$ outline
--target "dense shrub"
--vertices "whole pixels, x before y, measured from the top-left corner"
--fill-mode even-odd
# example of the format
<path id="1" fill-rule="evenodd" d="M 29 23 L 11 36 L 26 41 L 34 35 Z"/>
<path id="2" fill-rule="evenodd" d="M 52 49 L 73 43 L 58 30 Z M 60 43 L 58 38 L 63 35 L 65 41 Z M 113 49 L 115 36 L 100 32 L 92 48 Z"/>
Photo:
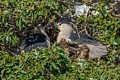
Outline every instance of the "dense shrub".
<path id="1" fill-rule="evenodd" d="M 58 46 L 56 46 L 51 49 L 43 49 L 42 51 L 38 52 L 34 52 L 23 54 L 19 56 L 14 57 L 14 56 L 12 57 L 6 53 L 2 52 L 0 54 L 0 68 L 1 74 L 0 72 L 1 79 L 23 79 L 21 80 L 26 79 L 48 79 L 55 76 L 55 75 L 62 74 L 66 73 L 66 72 L 71 70 L 71 63 L 68 57 L 64 54 L 63 49 Z"/>
<path id="2" fill-rule="evenodd" d="M 112 45 L 110 46 L 114 48 L 111 49 L 115 49 L 119 50 L 120 49 L 119 45 L 120 47 L 120 34 L 119 36 L 120 32 L 120 19 L 112 13 L 114 13 L 115 12 L 111 12 L 115 9 L 113 7 L 113 10 L 112 8 L 110 12 L 110 9 L 108 13 L 107 10 L 105 8 L 106 4 L 102 2 L 93 10 L 100 12 L 98 13 L 100 14 L 93 16 L 95 15 L 89 15 L 89 17 L 85 18 L 87 17 L 81 17 L 77 18 L 77 22 L 79 26 L 83 25 L 86 26 L 86 31 L 87 29 L 88 33 L 94 37 L 95 37 L 99 40 L 104 44 L 108 45 Z M 109 5 L 108 5 L 109 7 L 111 6 Z"/>
<path id="3" fill-rule="evenodd" d="M 11 56 L 7 53 L 3 52 L 0 52 L 0 75 L 1 79 L 18 79 L 22 80 L 31 79 L 29 80 L 38 79 L 54 79 L 52 80 L 65 79 L 69 80 L 78 79 L 88 79 L 86 80 L 93 79 L 104 79 L 102 80 L 109 79 L 107 80 L 115 79 L 119 79 L 120 77 L 120 71 L 119 65 L 115 65 L 109 61 L 102 61 L 95 60 L 97 61 L 90 60 L 92 61 L 80 60 L 82 61 L 75 63 L 77 62 L 71 62 L 69 58 L 65 55 L 61 47 L 57 46 L 55 46 L 51 48 L 53 49 L 42 49 L 41 51 L 37 52 L 25 53 L 19 56 Z"/>
<path id="4" fill-rule="evenodd" d="M 8 49 L 11 48 L 13 46 L 18 46 L 27 34 L 28 35 L 29 35 L 34 32 L 33 31 L 34 27 L 40 24 L 44 27 L 48 22 L 53 21 L 54 21 L 60 17 L 54 12 L 57 12 L 61 14 L 66 9 L 67 5 L 65 7 L 66 2 L 63 0 L 64 1 L 58 0 L 34 0 L 30 1 L 26 0 L 5 0 L 0 2 L 0 33 L 0 46 L 3 46 L 1 47 L 0 48 L 1 50 L 5 50 L 7 47 Z"/>
<path id="5" fill-rule="evenodd" d="M 25 53 L 21 55 L 17 56 L 14 56 L 8 53 L 12 51 L 11 48 L 13 49 L 19 46 L 19 45 L 24 38 L 28 35 L 32 33 L 33 33 L 33 28 L 39 24 L 41 24 L 44 28 L 49 21 L 54 21 L 56 22 L 59 17 L 55 12 L 57 12 L 61 14 L 67 9 L 68 5 L 66 7 L 67 1 L 68 0 L 31 0 L 33 1 L 25 0 L 2 0 L 4 1 L 0 1 L 0 77 L 2 80 L 7 79 L 21 80 L 46 79 L 50 79 L 57 80 L 61 79 L 70 80 L 76 79 L 81 80 L 81 79 L 86 80 L 96 80 L 98 79 L 103 80 L 120 79 L 120 66 L 118 65 L 113 64 L 115 59 L 114 55 L 109 54 L 108 57 L 109 58 L 107 61 L 99 60 L 89 60 L 91 61 L 82 60 L 78 62 L 71 62 L 68 57 L 64 54 L 64 52 L 62 48 L 58 46 L 54 46 L 48 49 L 43 49 L 38 52 L 33 51 L 29 53 Z M 102 13 L 102 15 L 85 17 L 81 17 L 77 18 L 77 23 L 80 27 L 83 23 L 88 25 L 87 26 L 87 30 L 90 34 L 98 39 L 104 44 L 110 45 L 112 47 L 108 50 L 114 51 L 112 50 L 116 50 L 119 55 L 120 51 L 119 48 L 120 40 L 120 35 L 119 37 L 120 31 L 120 22 L 119 18 L 113 16 L 112 13 L 106 13 L 106 11 L 103 6 L 106 5 L 102 2 L 96 9 Z"/>

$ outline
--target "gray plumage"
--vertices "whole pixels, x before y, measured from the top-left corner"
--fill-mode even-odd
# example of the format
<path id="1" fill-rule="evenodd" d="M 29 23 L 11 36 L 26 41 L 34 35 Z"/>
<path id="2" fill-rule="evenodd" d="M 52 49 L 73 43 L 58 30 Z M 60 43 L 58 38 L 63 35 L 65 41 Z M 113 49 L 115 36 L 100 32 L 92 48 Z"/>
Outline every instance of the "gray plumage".
<path id="1" fill-rule="evenodd" d="M 41 48 L 48 48 L 50 45 L 50 40 L 45 31 L 44 28 L 43 28 L 40 26 L 36 27 L 35 26 L 34 33 L 34 34 L 29 36 L 25 38 L 21 44 L 19 50 L 18 48 L 17 55 L 18 55 L 24 52 L 29 52 L 33 50 L 34 49 L 39 50 Z"/>
<path id="2" fill-rule="evenodd" d="M 87 45 L 87 48 L 88 46 L 90 50 L 89 53 L 89 57 L 92 58 L 96 58 L 101 57 L 107 55 L 107 50 L 106 46 L 105 46 L 101 44 L 100 43 L 100 42 L 94 39 L 94 38 L 87 34 L 84 34 L 80 33 L 82 34 L 73 33 L 73 31 L 74 29 L 72 28 L 76 27 L 74 23 L 70 22 L 67 22 L 70 20 L 66 21 L 66 24 L 65 21 L 60 25 L 59 28 L 60 31 L 57 37 L 57 43 L 59 43 L 62 38 L 66 40 L 66 41 L 71 43 L 72 42 L 76 42 L 78 44 L 80 45 L 78 46 Z M 79 36 L 80 34 L 80 38 Z"/>
<path id="3" fill-rule="evenodd" d="M 80 34 L 80 38 L 79 40 L 78 34 L 74 33 L 72 33 L 69 38 L 73 41 L 78 43 L 79 44 L 86 44 L 99 45 L 99 41 L 96 40 L 88 34 L 82 33 Z"/>

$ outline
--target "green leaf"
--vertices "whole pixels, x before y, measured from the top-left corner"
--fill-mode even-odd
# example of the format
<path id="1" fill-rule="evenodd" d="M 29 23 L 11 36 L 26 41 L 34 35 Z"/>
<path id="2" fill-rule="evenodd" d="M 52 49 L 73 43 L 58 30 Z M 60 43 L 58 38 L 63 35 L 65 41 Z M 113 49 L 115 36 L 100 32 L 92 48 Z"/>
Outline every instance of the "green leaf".
<path id="1" fill-rule="evenodd" d="M 59 71 L 60 74 L 60 72 L 59 67 L 54 63 L 52 61 L 52 65 L 55 70 Z"/>
<path id="2" fill-rule="evenodd" d="M 4 66 L 9 67 L 13 66 L 13 63 L 9 63 Z"/>
<path id="3" fill-rule="evenodd" d="M 20 31 L 22 29 L 22 25 L 21 18 L 17 18 L 16 21 L 16 26 L 19 27 Z"/>
<path id="4" fill-rule="evenodd" d="M 6 41 L 9 41 L 9 36 L 6 36 Z"/>
<path id="5" fill-rule="evenodd" d="M 23 70 L 19 71 L 23 74 L 26 74 L 27 72 Z"/>
<path id="6" fill-rule="evenodd" d="M 12 19 L 12 13 L 10 12 L 6 15 L 8 15 L 9 19 Z"/>
<path id="7" fill-rule="evenodd" d="M 116 40 L 116 41 L 120 46 L 120 38 L 119 36 Z"/>
<path id="8" fill-rule="evenodd" d="M 5 69 L 6 68 L 2 69 L 1 74 L 1 78 L 3 78 L 5 73 Z"/>
<path id="9" fill-rule="evenodd" d="M 64 54 L 66 53 L 59 53 L 65 60 L 70 62 L 70 58 L 66 55 Z"/>

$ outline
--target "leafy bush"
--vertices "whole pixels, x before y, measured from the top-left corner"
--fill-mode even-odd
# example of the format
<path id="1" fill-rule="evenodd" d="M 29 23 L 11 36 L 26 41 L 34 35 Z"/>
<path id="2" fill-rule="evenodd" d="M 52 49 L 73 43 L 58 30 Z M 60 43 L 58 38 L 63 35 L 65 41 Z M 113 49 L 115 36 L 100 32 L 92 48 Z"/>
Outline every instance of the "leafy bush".
<path id="1" fill-rule="evenodd" d="M 69 80 L 78 79 L 88 79 L 86 80 L 93 79 L 104 79 L 102 80 L 109 79 L 107 80 L 115 79 L 119 79 L 120 77 L 120 71 L 119 65 L 115 65 L 109 61 L 97 61 L 89 60 L 91 61 L 81 60 L 82 61 L 75 63 L 77 62 L 71 62 L 69 58 L 65 55 L 61 47 L 57 46 L 55 46 L 50 49 L 42 49 L 41 51 L 37 52 L 25 53 L 19 56 L 11 56 L 7 53 L 3 52 L 0 52 L 0 72 L 1 79 L 22 79 L 20 80 L 28 79 L 32 80 L 33 79 L 54 79 L 52 80 L 65 79 Z"/>
<path id="2" fill-rule="evenodd" d="M 34 32 L 33 31 L 34 27 L 40 24 L 44 27 L 48 22 L 53 21 L 54 21 L 59 18 L 57 14 L 54 13 L 56 12 L 61 13 L 65 10 L 67 6 L 65 6 L 66 1 L 54 0 L 34 0 L 30 1 L 26 0 L 5 0 L 0 2 L 0 9 L 1 7 L 0 14 L 0 45 L 2 46 L 1 49 L 4 50 L 6 50 L 3 48 L 6 48 L 14 46 L 18 46 L 24 38 L 25 36 L 30 34 Z"/>
<path id="3" fill-rule="evenodd" d="M 43 49 L 42 51 L 38 52 L 34 52 L 23 54 L 19 56 L 14 57 L 14 56 L 12 57 L 9 55 L 3 52 L 1 52 L 0 57 L 0 61 L 1 79 L 48 79 L 54 76 L 59 74 L 63 74 L 66 73 L 66 72 L 71 70 L 71 63 L 68 57 L 64 54 L 63 49 L 58 46 L 56 46 L 51 49 Z"/>
<path id="4" fill-rule="evenodd" d="M 76 64 L 73 63 L 72 71 L 71 72 L 67 72 L 63 75 L 64 74 L 61 74 L 52 78 L 54 80 L 60 80 L 58 79 L 66 80 L 64 79 L 70 80 L 74 80 L 72 79 L 79 80 L 99 80 L 97 79 L 103 80 L 107 80 L 105 79 L 110 80 L 112 79 L 119 80 L 120 76 L 119 75 L 120 71 L 117 71 L 120 69 L 119 66 L 116 66 L 112 64 L 109 63 L 111 62 L 97 61 L 99 62 L 95 61 L 90 61 L 88 62 L 84 60 L 82 61 L 81 61 Z"/>
<path id="5" fill-rule="evenodd" d="M 82 24 L 86 24 L 86 26 L 88 33 L 92 35 L 92 36 L 97 38 L 99 40 L 104 44 L 108 45 L 112 45 L 110 46 L 114 48 L 111 48 L 114 50 L 115 49 L 119 50 L 120 48 L 120 47 L 118 47 L 120 44 L 120 30 L 119 32 L 120 28 L 120 20 L 117 16 L 113 15 L 113 12 L 111 11 L 110 10 L 109 14 L 105 8 L 105 6 L 106 4 L 102 2 L 95 8 L 95 11 L 97 11 L 101 13 L 95 16 L 94 15 L 90 15 L 90 16 L 86 18 L 87 17 L 81 17 L 77 18 L 77 22 L 79 26 Z"/>
<path id="6" fill-rule="evenodd" d="M 71 80 L 76 79 L 81 80 L 81 79 L 85 80 L 89 80 L 93 79 L 98 80 L 96 79 L 105 80 L 109 80 L 113 79 L 118 80 L 120 79 L 120 66 L 118 65 L 113 64 L 114 60 L 115 59 L 113 55 L 109 54 L 108 57 L 108 61 L 98 60 L 89 60 L 91 61 L 82 60 L 79 62 L 71 62 L 68 57 L 64 54 L 64 52 L 62 48 L 58 46 L 54 46 L 48 49 L 43 49 L 38 52 L 33 51 L 29 53 L 25 53 L 21 55 L 17 56 L 13 56 L 7 52 L 11 52 L 11 48 L 13 49 L 19 46 L 19 45 L 26 35 L 33 33 L 33 28 L 39 24 L 40 24 L 44 27 L 51 21 L 55 21 L 60 17 L 54 12 L 63 13 L 67 9 L 68 5 L 66 7 L 67 1 L 68 0 L 31 0 L 33 1 L 25 0 L 2 0 L 4 1 L 0 1 L 0 51 L 0 77 L 2 80 L 7 79 L 18 79 L 22 80 L 31 79 L 29 80 L 38 79 L 51 79 L 56 80 L 60 79 Z M 93 36 L 100 39 L 101 42 L 108 45 L 108 44 L 112 45 L 110 50 L 117 50 L 118 53 L 120 53 L 119 47 L 120 41 L 120 35 L 119 37 L 120 32 L 119 30 L 120 20 L 116 17 L 115 17 L 110 13 L 106 13 L 106 12 L 103 6 L 106 5 L 102 2 L 96 9 L 102 13 L 102 17 L 101 15 L 95 16 L 90 16 L 87 18 L 83 17 L 79 17 L 77 20 L 78 25 L 82 25 L 80 24 L 85 23 L 87 24 L 87 31 Z"/>

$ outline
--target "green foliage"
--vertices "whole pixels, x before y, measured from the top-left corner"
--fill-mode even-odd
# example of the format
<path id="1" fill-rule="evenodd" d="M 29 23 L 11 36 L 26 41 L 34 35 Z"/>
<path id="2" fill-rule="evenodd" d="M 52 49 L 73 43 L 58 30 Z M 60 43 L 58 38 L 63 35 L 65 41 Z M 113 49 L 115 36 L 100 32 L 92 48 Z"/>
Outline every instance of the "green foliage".
<path id="1" fill-rule="evenodd" d="M 93 79 L 108 80 L 115 79 L 115 80 L 120 78 L 120 69 L 119 65 L 115 65 L 109 61 L 105 62 L 107 61 L 97 60 L 96 61 L 90 60 L 91 61 L 82 60 L 79 62 L 71 62 L 67 56 L 64 53 L 61 47 L 57 46 L 52 47 L 54 48 L 48 49 L 42 49 L 41 51 L 37 52 L 25 53 L 19 56 L 11 56 L 8 54 L 4 52 L 0 52 L 0 68 L 1 74 L 0 72 L 1 79 L 18 79 L 22 80 L 31 79 L 29 80 L 38 79 L 45 79 L 60 80 L 58 79 L 66 80 L 81 79 L 86 80 Z"/>
<path id="2" fill-rule="evenodd" d="M 66 72 L 71 70 L 71 66 L 69 66 L 71 63 L 68 57 L 64 54 L 63 49 L 58 46 L 56 46 L 51 49 L 43 49 L 43 50 L 39 52 L 35 52 L 27 53 L 19 56 L 13 57 L 12 57 L 9 55 L 5 53 L 2 53 L 1 51 L 0 58 L 0 65 L 1 75 L 0 73 L 1 79 L 21 79 L 23 79 L 21 80 L 26 79 L 47 79 L 59 74 L 62 74 Z"/>
<path id="3" fill-rule="evenodd" d="M 51 48 L 47 49 L 42 49 L 41 51 L 37 52 L 34 51 L 29 53 L 25 53 L 21 55 L 17 56 L 12 56 L 7 52 L 5 52 L 7 49 L 20 44 L 20 43 L 26 35 L 28 35 L 33 32 L 34 31 L 32 31 L 35 26 L 40 23 L 43 24 L 45 21 L 45 24 L 52 20 L 54 21 L 59 18 L 55 13 L 55 11 L 59 13 L 64 13 L 64 12 L 68 6 L 68 4 L 66 7 L 67 1 L 68 0 L 15 0 L 4 0 L 2 1 L 0 0 L 0 77 L 2 80 L 6 79 L 15 80 L 22 80 L 45 79 L 60 80 L 58 79 L 69 80 L 74 80 L 72 79 L 79 80 L 98 80 L 96 79 L 105 80 L 119 80 L 120 78 L 120 66 L 118 65 L 113 64 L 115 57 L 111 54 L 108 55 L 107 58 L 108 61 L 98 60 L 89 60 L 91 61 L 82 60 L 79 62 L 71 62 L 64 52 L 59 46 L 55 46 Z M 87 31 L 93 36 L 100 39 L 101 42 L 105 44 L 110 44 L 111 48 L 109 49 L 113 50 L 117 50 L 118 53 L 120 53 L 119 45 L 120 43 L 120 35 L 119 37 L 120 31 L 120 20 L 116 17 L 113 16 L 112 13 L 107 13 L 104 7 L 103 6 L 105 5 L 103 1 L 96 9 L 97 10 L 103 15 L 91 16 L 87 17 L 89 18 L 81 17 L 80 16 L 77 20 L 79 26 L 83 23 L 87 24 Z M 45 26 L 44 24 L 43 27 Z"/>
<path id="4" fill-rule="evenodd" d="M 110 80 L 112 80 L 110 79 L 115 80 L 119 80 L 120 76 L 119 75 L 120 71 L 117 70 L 120 70 L 119 66 L 114 66 L 116 65 L 109 64 L 109 62 L 99 61 L 100 62 L 94 61 L 90 61 L 88 62 L 84 60 L 82 61 L 81 61 L 76 64 L 73 63 L 72 71 L 70 72 L 65 73 L 64 75 L 62 74 L 61 74 L 57 76 L 53 77 L 53 80 L 61 80 L 59 79 L 64 80 L 74 80 L 72 79 L 79 80 L 99 80 L 97 79 L 102 80 L 107 80 L 105 79 Z"/>
<path id="5" fill-rule="evenodd" d="M 84 24 L 84 23 L 88 26 L 86 27 L 88 32 L 88 33 L 97 38 L 98 39 L 99 37 L 99 39 L 102 43 L 107 45 L 111 45 L 115 47 L 116 45 L 117 49 L 120 48 L 120 47 L 118 47 L 120 44 L 120 30 L 119 32 L 120 28 L 120 19 L 112 14 L 114 12 L 110 12 L 108 13 L 104 6 L 105 6 L 105 3 L 99 3 L 101 4 L 97 6 L 95 10 L 100 12 L 100 14 L 96 15 L 97 16 L 92 15 L 86 18 L 87 17 L 79 17 L 77 20 L 78 25 Z"/>
<path id="6" fill-rule="evenodd" d="M 0 9 L 1 7 L 0 12 L 0 45 L 6 46 L 6 44 L 12 46 L 18 45 L 24 37 L 30 33 L 34 32 L 31 30 L 38 24 L 42 24 L 44 22 L 47 24 L 49 21 L 53 19 L 54 20 L 58 18 L 56 14 L 55 13 L 56 10 L 57 12 L 61 13 L 65 10 L 67 6 L 63 5 L 64 3 L 63 1 L 57 0 L 34 0 L 30 1 L 26 0 L 7 0 L 3 1 L 0 1 Z M 33 32 L 30 32 L 31 31 Z"/>

